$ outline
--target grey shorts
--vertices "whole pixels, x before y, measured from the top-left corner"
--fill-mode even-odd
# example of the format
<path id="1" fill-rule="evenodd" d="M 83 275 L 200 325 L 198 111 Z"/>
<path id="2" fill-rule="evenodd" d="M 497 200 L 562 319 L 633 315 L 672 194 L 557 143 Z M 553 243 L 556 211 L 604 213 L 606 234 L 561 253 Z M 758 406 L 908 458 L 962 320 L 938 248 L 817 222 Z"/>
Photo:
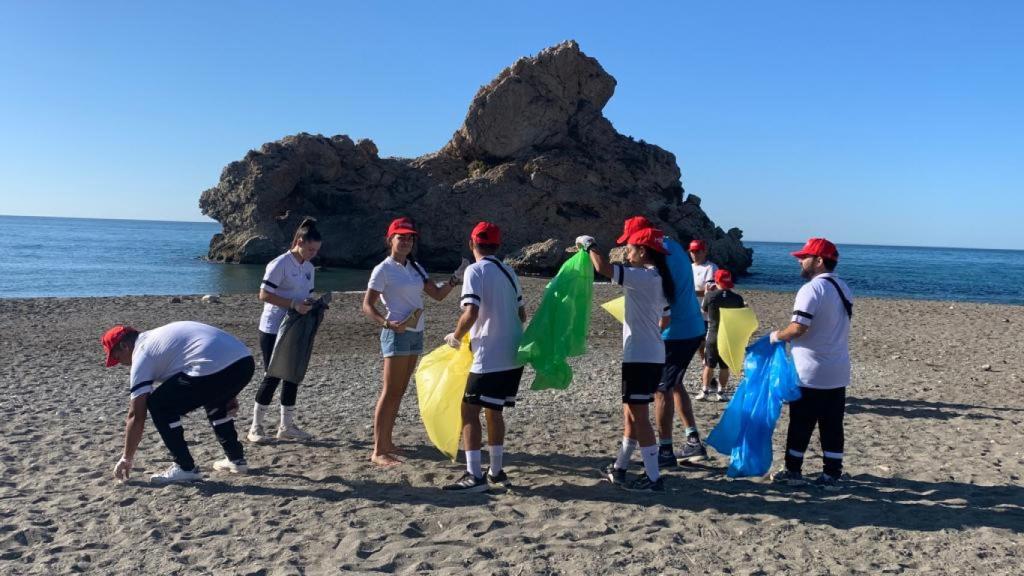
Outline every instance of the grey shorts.
<path id="1" fill-rule="evenodd" d="M 383 357 L 404 356 L 420 355 L 423 350 L 423 332 L 415 332 L 407 330 L 405 332 L 399 333 L 389 329 L 382 329 L 380 337 L 381 349 Z"/>

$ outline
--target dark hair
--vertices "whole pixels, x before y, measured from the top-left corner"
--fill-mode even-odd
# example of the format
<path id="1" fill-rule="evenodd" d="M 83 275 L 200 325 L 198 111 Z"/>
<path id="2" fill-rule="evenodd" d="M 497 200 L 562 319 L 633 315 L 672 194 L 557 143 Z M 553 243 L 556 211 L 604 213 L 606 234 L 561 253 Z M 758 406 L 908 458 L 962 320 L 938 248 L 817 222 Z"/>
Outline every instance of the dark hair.
<path id="1" fill-rule="evenodd" d="M 487 255 L 493 255 L 499 250 L 500 246 L 499 244 L 486 244 L 474 243 L 474 245 L 482 254 Z"/>
<path id="2" fill-rule="evenodd" d="M 828 272 L 834 271 L 837 265 L 837 260 L 826 258 L 822 258 L 824 266 Z"/>
<path id="3" fill-rule="evenodd" d="M 117 346 L 123 346 L 134 345 L 140 333 L 140 332 L 130 327 L 126 327 L 126 331 L 119 342 Z"/>
<path id="4" fill-rule="evenodd" d="M 298 242 L 316 241 L 321 243 L 322 237 L 316 227 L 317 221 L 311 217 L 305 217 L 296 230 L 293 236 L 292 243 L 293 248 Z"/>
<path id="5" fill-rule="evenodd" d="M 656 267 L 661 277 L 662 287 L 665 297 L 669 304 L 673 304 L 675 300 L 675 283 L 668 267 L 665 254 L 649 248 L 648 252 Z"/>

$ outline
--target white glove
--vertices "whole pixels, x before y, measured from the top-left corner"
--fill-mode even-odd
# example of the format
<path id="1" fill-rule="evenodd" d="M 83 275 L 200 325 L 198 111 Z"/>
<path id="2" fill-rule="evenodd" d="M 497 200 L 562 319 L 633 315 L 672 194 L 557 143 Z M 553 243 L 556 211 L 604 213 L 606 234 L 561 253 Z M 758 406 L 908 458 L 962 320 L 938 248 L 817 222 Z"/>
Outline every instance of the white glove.
<path id="1" fill-rule="evenodd" d="M 469 260 L 463 257 L 460 265 L 452 274 L 449 280 L 449 284 L 456 285 L 462 282 L 465 270 L 467 269 L 470 264 Z"/>
<path id="2" fill-rule="evenodd" d="M 454 333 L 450 333 L 445 336 L 444 340 L 446 344 L 456 350 L 461 347 L 461 342 L 456 338 Z"/>
<path id="3" fill-rule="evenodd" d="M 595 241 L 593 237 L 586 235 L 581 235 L 576 238 L 575 243 L 577 247 L 585 252 L 589 252 L 594 245 Z"/>
<path id="4" fill-rule="evenodd" d="M 771 344 L 777 344 L 782 342 L 778 337 L 778 330 L 777 330 L 770 332 L 769 339 Z"/>

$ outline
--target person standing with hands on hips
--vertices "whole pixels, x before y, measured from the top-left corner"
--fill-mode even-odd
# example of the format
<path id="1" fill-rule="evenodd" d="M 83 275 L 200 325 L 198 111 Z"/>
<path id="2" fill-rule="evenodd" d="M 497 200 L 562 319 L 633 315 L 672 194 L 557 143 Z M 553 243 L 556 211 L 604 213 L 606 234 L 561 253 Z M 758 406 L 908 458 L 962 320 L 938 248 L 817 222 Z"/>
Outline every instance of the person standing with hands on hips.
<path id="1" fill-rule="evenodd" d="M 466 459 L 466 471 L 457 481 L 442 488 L 447 491 L 474 492 L 486 491 L 489 483 L 511 486 L 503 466 L 505 427 L 503 408 L 514 407 L 523 369 L 517 358 L 518 348 L 526 318 L 519 281 L 515 273 L 494 256 L 501 244 L 501 230 L 490 222 L 479 222 L 470 234 L 470 246 L 476 261 L 465 270 L 460 304 L 462 311 L 454 331 L 445 337 L 446 344 L 456 349 L 461 348 L 463 335 L 469 333 L 473 359 L 461 407 L 462 435 Z M 485 478 L 481 464 L 482 427 L 480 421 L 481 408 L 486 414 L 490 467 Z"/>
<path id="2" fill-rule="evenodd" d="M 609 481 L 628 490 L 659 492 L 664 490 L 658 459 L 659 449 L 649 415 L 649 409 L 662 378 L 665 360 L 665 348 L 661 331 L 668 326 L 670 319 L 670 304 L 675 294 L 673 280 L 666 262 L 663 233 L 655 228 L 647 227 L 635 231 L 627 239 L 626 259 L 629 265 L 611 264 L 596 250 L 593 236 L 579 236 L 575 245 L 588 253 L 596 272 L 610 278 L 612 282 L 623 287 L 625 294 L 625 315 L 623 327 L 622 392 L 624 434 L 617 459 L 604 470 Z M 629 483 L 626 475 L 632 453 L 639 445 L 645 472 Z"/>
<path id="3" fill-rule="evenodd" d="M 840 257 L 836 245 L 823 238 L 810 238 L 801 250 L 791 254 L 799 260 L 802 276 L 807 282 L 797 291 L 791 324 L 770 334 L 771 343 L 790 342 L 802 397 L 790 403 L 790 417 L 786 443 L 785 467 L 772 474 L 772 481 L 792 486 L 806 484 L 802 474 L 804 455 L 817 425 L 823 454 L 823 471 L 813 483 L 826 490 L 838 490 L 843 468 L 843 454 L 845 441 L 844 424 L 846 389 L 851 379 L 851 363 L 849 353 L 849 333 L 853 310 L 851 290 L 834 272 Z"/>
<path id="4" fill-rule="evenodd" d="M 280 327 L 289 309 L 293 309 L 300 314 L 307 314 L 312 308 L 310 297 L 313 291 L 315 270 L 311 261 L 317 254 L 323 242 L 314 218 L 306 217 L 296 230 L 289 250 L 268 263 L 259 292 L 259 299 L 264 305 L 259 324 L 259 341 L 262 354 L 264 370 L 268 367 Z M 270 439 L 264 430 L 264 421 L 275 392 L 280 384 L 282 388 L 280 399 L 281 406 L 279 427 L 277 433 L 277 439 L 308 440 L 313 436 L 297 426 L 295 416 L 298 384 L 265 375 L 257 391 L 251 427 L 247 435 L 248 440 L 255 443 L 265 442 Z"/>
<path id="5" fill-rule="evenodd" d="M 415 260 L 414 251 L 418 233 L 411 218 L 402 217 L 392 221 L 385 236 L 389 254 L 371 273 L 362 308 L 364 315 L 382 327 L 380 339 L 383 358 L 383 385 L 374 413 L 374 445 L 370 460 L 379 466 L 393 466 L 401 463 L 396 454 L 398 450 L 391 439 L 400 404 L 423 348 L 424 319 L 423 314 L 423 292 L 438 301 L 443 300 L 461 280 L 462 269 L 458 270 L 444 284 L 436 284 L 430 280 L 425 269 Z M 386 307 L 386 314 L 381 314 L 375 305 L 379 299 Z"/>

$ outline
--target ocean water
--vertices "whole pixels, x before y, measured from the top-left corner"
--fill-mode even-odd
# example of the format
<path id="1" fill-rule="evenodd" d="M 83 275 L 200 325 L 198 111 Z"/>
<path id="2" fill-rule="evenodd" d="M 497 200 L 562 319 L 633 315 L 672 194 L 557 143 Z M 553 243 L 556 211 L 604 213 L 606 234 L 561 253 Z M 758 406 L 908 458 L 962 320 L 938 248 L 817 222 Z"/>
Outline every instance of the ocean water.
<path id="1" fill-rule="evenodd" d="M 204 260 L 210 238 L 221 229 L 217 223 L 200 223 L 0 216 L 0 298 L 69 296 L 164 295 L 250 293 L 257 291 L 264 266 L 215 264 Z M 851 245 L 840 245 L 839 274 L 850 284 L 856 296 L 987 302 L 1024 305 L 1024 251 Z M 754 250 L 754 263 L 749 275 L 738 279 L 737 290 L 748 288 L 793 292 L 802 284 L 797 263 L 789 254 L 801 246 L 797 243 L 747 242 Z M 370 271 L 334 268 L 317 270 L 317 290 L 364 290 Z"/>

